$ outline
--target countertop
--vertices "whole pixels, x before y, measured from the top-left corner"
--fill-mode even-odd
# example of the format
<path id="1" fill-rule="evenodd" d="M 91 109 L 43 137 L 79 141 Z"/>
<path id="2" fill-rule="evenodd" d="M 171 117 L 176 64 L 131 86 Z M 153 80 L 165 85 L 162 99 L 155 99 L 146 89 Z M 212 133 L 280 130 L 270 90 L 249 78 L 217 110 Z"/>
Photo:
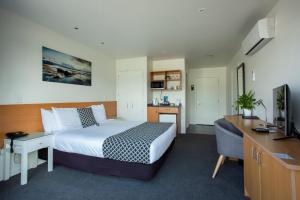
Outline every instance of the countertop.
<path id="1" fill-rule="evenodd" d="M 250 120 L 244 119 L 240 116 L 225 116 L 225 119 L 233 124 L 237 128 L 247 137 L 249 138 L 263 149 L 271 156 L 278 161 L 287 168 L 293 170 L 300 170 L 300 142 L 298 139 L 292 138 L 285 140 L 280 140 L 276 141 L 272 139 L 276 138 L 283 137 L 283 135 L 279 133 L 275 133 L 263 134 L 252 131 L 252 128 L 256 127 L 260 127 L 260 124 L 264 124 L 265 122 L 261 120 Z M 274 153 L 288 154 L 294 159 L 281 159 L 275 156 L 274 157 Z"/>
<path id="2" fill-rule="evenodd" d="M 147 104 L 148 107 L 169 107 L 178 108 L 182 106 L 180 105 L 176 105 L 178 106 L 174 105 L 166 105 L 162 104 L 154 105 L 150 103 L 151 104 Z"/>

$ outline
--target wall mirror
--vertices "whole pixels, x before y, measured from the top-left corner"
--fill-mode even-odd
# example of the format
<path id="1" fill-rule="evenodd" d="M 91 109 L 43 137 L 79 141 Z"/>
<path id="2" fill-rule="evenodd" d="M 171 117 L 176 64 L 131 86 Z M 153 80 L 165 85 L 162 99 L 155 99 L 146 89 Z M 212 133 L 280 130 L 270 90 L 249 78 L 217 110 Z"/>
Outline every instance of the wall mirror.
<path id="1" fill-rule="evenodd" d="M 241 96 L 241 95 L 245 94 L 245 65 L 243 62 L 237 69 L 237 97 Z"/>
<path id="2" fill-rule="evenodd" d="M 237 98 L 242 95 L 245 94 L 245 65 L 243 62 L 237 69 Z M 236 113 L 241 114 L 240 112 L 240 109 L 238 106 L 237 111 L 238 112 Z"/>

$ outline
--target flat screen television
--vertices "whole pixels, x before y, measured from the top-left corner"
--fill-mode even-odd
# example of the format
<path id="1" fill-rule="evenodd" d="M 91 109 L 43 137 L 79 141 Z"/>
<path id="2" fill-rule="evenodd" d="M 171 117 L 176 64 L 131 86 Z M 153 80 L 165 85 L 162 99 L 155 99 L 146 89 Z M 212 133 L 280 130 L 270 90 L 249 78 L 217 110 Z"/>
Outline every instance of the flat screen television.
<path id="1" fill-rule="evenodd" d="M 289 88 L 287 84 L 286 84 L 279 87 L 273 89 L 273 122 L 276 127 L 277 127 L 278 131 L 283 133 L 284 135 L 289 136 L 293 135 L 292 131 L 291 110 L 290 100 L 291 100 L 290 96 L 290 92 Z"/>

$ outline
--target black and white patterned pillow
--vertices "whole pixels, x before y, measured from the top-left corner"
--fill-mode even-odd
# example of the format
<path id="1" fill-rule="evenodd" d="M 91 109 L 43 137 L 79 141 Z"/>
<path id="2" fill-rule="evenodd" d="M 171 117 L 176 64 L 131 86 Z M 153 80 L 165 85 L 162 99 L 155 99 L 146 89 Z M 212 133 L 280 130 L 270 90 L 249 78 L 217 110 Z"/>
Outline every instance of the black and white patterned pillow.
<path id="1" fill-rule="evenodd" d="M 79 115 L 82 126 L 84 128 L 95 125 L 99 126 L 99 125 L 96 121 L 92 111 L 92 108 L 77 108 L 77 111 Z"/>

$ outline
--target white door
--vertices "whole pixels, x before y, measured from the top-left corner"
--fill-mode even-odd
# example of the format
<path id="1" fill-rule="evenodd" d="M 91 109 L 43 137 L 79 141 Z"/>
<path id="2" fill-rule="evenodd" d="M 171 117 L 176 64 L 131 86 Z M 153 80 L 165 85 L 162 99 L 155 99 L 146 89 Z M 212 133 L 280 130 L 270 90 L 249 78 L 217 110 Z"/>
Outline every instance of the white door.
<path id="1" fill-rule="evenodd" d="M 196 116 L 195 122 L 198 124 L 213 125 L 215 120 L 219 119 L 219 81 L 217 77 L 205 77 L 197 79 L 196 84 L 196 106 L 195 104 L 196 111 L 195 118 Z"/>
<path id="2" fill-rule="evenodd" d="M 145 102 L 144 81 L 143 74 L 143 70 L 130 70 L 126 71 L 119 71 L 118 74 L 117 88 L 118 92 L 118 117 L 121 117 L 128 120 L 139 121 L 144 120 L 145 118 L 145 111 L 144 111 L 146 106 Z"/>

